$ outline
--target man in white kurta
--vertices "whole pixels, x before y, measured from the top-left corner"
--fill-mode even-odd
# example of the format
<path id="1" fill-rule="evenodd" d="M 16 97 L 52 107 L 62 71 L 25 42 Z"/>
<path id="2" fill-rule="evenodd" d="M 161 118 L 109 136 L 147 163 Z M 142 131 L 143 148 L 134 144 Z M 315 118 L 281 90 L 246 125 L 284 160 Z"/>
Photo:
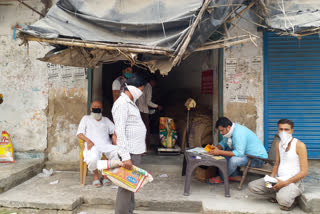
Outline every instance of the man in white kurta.
<path id="1" fill-rule="evenodd" d="M 147 83 L 143 90 L 143 95 L 137 100 L 136 104 L 138 107 L 141 114 L 141 117 L 147 129 L 146 136 L 146 142 L 147 150 L 149 151 L 151 150 L 150 139 L 150 133 L 149 114 L 149 107 L 152 108 L 156 108 L 160 110 L 162 110 L 162 106 L 159 105 L 152 102 L 152 88 L 156 86 L 156 82 L 155 79 L 150 79 L 149 83 Z"/>
<path id="2" fill-rule="evenodd" d="M 103 154 L 109 159 L 118 159 L 118 156 L 116 143 L 115 128 L 114 124 L 106 117 L 102 117 L 102 104 L 98 101 L 93 101 L 90 109 L 91 113 L 90 115 L 85 115 L 81 120 L 78 128 L 77 135 L 79 138 L 85 141 L 85 148 L 83 152 L 84 160 L 88 164 L 88 169 L 94 172 L 93 185 L 97 187 L 101 186 L 99 179 L 99 176 L 97 168 L 97 161 L 101 159 Z M 105 177 L 103 180 L 103 184 L 110 184 L 110 181 Z M 112 135 L 112 139 L 111 141 L 110 135 Z"/>

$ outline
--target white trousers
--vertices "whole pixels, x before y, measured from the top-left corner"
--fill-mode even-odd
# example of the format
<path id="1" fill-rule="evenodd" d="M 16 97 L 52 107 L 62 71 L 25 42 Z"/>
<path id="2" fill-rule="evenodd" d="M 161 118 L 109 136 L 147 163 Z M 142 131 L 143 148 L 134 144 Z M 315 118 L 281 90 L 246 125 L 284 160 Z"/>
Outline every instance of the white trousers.
<path id="1" fill-rule="evenodd" d="M 118 150 L 116 145 L 112 145 L 98 146 L 94 145 L 90 150 L 87 149 L 87 145 L 85 143 L 85 148 L 83 152 L 84 157 L 84 161 L 87 163 L 88 167 L 88 168 L 91 172 L 97 169 L 97 161 L 100 160 L 101 160 L 103 153 L 107 158 L 109 160 L 117 160 L 119 159 L 118 154 Z"/>

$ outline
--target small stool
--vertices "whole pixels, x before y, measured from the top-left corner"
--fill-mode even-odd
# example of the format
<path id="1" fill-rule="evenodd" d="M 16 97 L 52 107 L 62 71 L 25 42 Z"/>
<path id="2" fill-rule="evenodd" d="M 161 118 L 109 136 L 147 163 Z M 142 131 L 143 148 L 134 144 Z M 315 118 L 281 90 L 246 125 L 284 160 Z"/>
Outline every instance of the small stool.
<path id="1" fill-rule="evenodd" d="M 193 171 L 199 166 L 203 165 L 206 166 L 215 166 L 220 169 L 221 172 L 223 173 L 224 179 L 225 197 L 230 197 L 230 190 L 228 176 L 228 171 L 227 173 L 228 167 L 227 160 L 225 159 L 216 160 L 209 155 L 205 155 L 193 153 L 191 152 L 185 151 L 184 154 L 184 160 L 183 165 L 182 176 L 186 175 L 184 191 L 184 196 L 189 196 L 190 194 L 190 185 Z M 201 158 L 201 159 L 192 158 L 196 156 L 202 157 Z"/>

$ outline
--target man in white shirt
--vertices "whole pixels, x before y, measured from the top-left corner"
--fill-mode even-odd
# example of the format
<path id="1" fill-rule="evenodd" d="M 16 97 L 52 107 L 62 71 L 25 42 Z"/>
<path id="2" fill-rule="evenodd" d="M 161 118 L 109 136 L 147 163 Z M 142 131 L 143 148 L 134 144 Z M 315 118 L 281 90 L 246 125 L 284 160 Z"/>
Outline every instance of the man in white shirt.
<path id="1" fill-rule="evenodd" d="M 120 156 L 125 168 L 132 169 L 132 165 L 139 166 L 141 160 L 141 156 L 146 150 L 145 138 L 146 136 L 146 128 L 141 118 L 140 112 L 135 103 L 139 97 L 143 94 L 143 90 L 146 82 L 143 76 L 138 73 L 134 73 L 128 80 L 125 90 L 115 102 L 112 109 L 112 113 L 115 125 L 115 132 L 117 136 L 117 144 L 119 148 L 118 153 Z M 119 187 L 117 195 L 115 213 L 118 214 L 132 214 L 135 206 L 134 197 L 134 193 L 123 188 Z"/>
<path id="2" fill-rule="evenodd" d="M 156 86 L 156 81 L 154 78 L 150 78 L 149 83 L 147 83 L 143 90 L 143 95 L 138 99 L 136 103 L 140 111 L 142 119 L 147 129 L 146 138 L 146 143 L 148 152 L 151 148 L 150 147 L 150 134 L 149 115 L 149 107 L 152 108 L 156 108 L 160 110 L 162 110 L 162 106 L 159 105 L 152 102 L 152 88 Z"/>
<path id="3" fill-rule="evenodd" d="M 101 185 L 97 168 L 97 161 L 101 159 L 103 154 L 109 159 L 118 159 L 118 155 L 117 151 L 115 129 L 114 124 L 106 117 L 102 117 L 102 105 L 100 101 L 93 101 L 90 108 L 91 114 L 89 115 L 85 115 L 81 120 L 78 128 L 77 135 L 79 138 L 85 141 L 85 148 L 83 152 L 84 160 L 88 164 L 88 169 L 94 173 L 93 178 L 93 185 L 96 187 L 100 187 Z M 103 180 L 103 185 L 108 185 L 112 183 L 107 179 L 106 175 Z M 111 141 L 110 135 L 112 135 L 112 139 Z"/>
<path id="4" fill-rule="evenodd" d="M 126 66 L 122 71 L 122 75 L 117 78 L 113 81 L 112 86 L 113 102 L 115 102 L 123 91 L 124 86 L 127 81 L 127 79 L 131 77 L 132 73 L 132 67 L 128 66 Z"/>
<path id="5" fill-rule="evenodd" d="M 295 199 L 304 192 L 304 188 L 302 179 L 307 176 L 308 170 L 307 150 L 305 144 L 299 140 L 292 137 L 294 124 L 291 120 L 285 119 L 278 120 L 278 129 L 280 141 L 276 143 L 276 159 L 270 176 L 276 183 L 270 188 L 266 187 L 266 180 L 263 178 L 250 182 L 248 186 L 250 191 L 256 194 L 272 196 L 268 201 L 280 204 L 280 209 L 283 210 L 290 211 L 295 207 L 296 203 Z"/>

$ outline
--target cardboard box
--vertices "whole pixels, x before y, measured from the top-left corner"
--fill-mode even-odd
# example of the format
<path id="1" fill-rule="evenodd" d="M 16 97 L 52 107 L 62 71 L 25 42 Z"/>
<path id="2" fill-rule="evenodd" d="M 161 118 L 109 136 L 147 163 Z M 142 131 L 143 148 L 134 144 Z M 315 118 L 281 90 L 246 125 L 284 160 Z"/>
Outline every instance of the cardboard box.
<path id="1" fill-rule="evenodd" d="M 211 166 L 210 167 L 204 166 L 199 166 L 201 167 L 197 167 L 195 171 L 195 178 L 200 181 L 202 182 L 206 182 L 209 178 L 217 176 L 217 167 Z"/>

